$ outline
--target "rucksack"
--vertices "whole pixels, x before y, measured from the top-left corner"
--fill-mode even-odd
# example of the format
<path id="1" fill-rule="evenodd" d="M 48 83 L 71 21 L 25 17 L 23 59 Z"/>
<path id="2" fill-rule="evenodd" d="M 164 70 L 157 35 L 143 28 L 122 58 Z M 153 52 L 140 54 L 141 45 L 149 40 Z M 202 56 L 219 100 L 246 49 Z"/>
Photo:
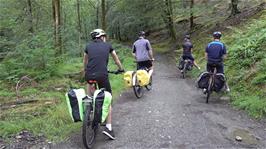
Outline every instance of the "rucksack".
<path id="1" fill-rule="evenodd" d="M 65 95 L 68 108 L 71 118 L 74 121 L 72 122 L 76 122 L 83 121 L 84 111 L 82 100 L 86 95 L 85 90 L 83 89 L 70 89 Z"/>

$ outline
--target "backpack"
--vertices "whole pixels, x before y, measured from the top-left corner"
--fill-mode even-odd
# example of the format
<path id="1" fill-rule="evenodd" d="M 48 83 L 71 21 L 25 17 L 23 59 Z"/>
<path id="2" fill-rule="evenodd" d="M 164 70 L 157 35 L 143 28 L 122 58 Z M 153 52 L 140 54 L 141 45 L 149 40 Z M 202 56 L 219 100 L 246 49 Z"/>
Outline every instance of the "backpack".
<path id="1" fill-rule="evenodd" d="M 70 89 L 65 95 L 68 108 L 71 118 L 74 121 L 72 122 L 76 122 L 83 121 L 84 111 L 82 100 L 86 95 L 85 90 L 83 89 Z"/>
<path id="2" fill-rule="evenodd" d="M 112 102 L 112 95 L 108 91 L 104 91 L 104 89 L 99 89 L 101 90 L 96 90 L 94 93 L 93 100 L 94 118 L 95 122 L 102 123 L 106 120 L 107 117 L 109 112 L 109 108 Z"/>

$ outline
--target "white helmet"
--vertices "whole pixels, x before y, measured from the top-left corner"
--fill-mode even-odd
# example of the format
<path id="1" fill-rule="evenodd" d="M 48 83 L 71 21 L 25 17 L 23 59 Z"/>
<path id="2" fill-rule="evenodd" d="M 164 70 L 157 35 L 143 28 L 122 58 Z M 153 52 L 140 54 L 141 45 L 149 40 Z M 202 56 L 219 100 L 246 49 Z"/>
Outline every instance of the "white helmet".
<path id="1" fill-rule="evenodd" d="M 90 33 L 92 38 L 93 39 L 98 38 L 102 36 L 106 36 L 106 34 L 104 30 L 100 29 L 96 29 L 94 30 Z"/>

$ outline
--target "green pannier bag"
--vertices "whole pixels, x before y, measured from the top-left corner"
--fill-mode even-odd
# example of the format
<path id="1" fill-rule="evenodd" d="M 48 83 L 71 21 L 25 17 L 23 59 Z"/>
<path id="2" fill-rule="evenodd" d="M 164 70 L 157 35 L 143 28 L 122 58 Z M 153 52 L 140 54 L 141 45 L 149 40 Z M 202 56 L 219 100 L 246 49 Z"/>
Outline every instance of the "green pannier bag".
<path id="1" fill-rule="evenodd" d="M 102 89 L 98 90 L 97 89 L 94 93 L 93 100 L 94 105 L 93 103 L 94 111 L 93 113 L 95 114 L 94 116 L 94 120 L 99 123 L 103 123 L 106 119 L 108 115 L 109 111 L 109 107 L 110 107 L 112 101 L 112 97 L 111 93 L 107 92 L 109 91 L 105 91 Z"/>
<path id="2" fill-rule="evenodd" d="M 68 108 L 70 115 L 74 123 L 75 122 L 83 121 L 84 111 L 82 99 L 86 96 L 85 90 L 83 89 L 70 89 L 65 95 Z"/>

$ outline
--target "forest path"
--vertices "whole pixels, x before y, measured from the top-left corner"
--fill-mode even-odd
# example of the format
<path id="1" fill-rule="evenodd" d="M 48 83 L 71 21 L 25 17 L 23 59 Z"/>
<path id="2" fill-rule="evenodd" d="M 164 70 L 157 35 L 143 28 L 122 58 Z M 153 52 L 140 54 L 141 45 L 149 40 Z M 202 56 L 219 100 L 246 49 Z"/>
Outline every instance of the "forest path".
<path id="1" fill-rule="evenodd" d="M 202 92 L 196 89 L 193 81 L 186 79 L 181 79 L 174 62 L 170 60 L 167 56 L 161 56 L 156 59 L 155 66 L 155 71 L 153 79 L 153 90 L 145 92 L 144 98 L 138 99 L 135 97 L 132 88 L 124 92 L 114 105 L 113 112 L 113 128 L 117 139 L 113 141 L 109 140 L 99 132 L 94 148 L 104 149 L 109 148 L 115 149 L 120 148 L 169 148 L 212 148 L 266 148 L 266 126 L 264 122 L 258 122 L 251 119 L 243 112 L 232 109 L 229 105 L 228 99 L 219 97 L 211 97 L 209 104 L 205 103 L 205 97 Z M 67 142 L 55 145 L 51 148 L 83 148 L 81 134 L 76 134 Z M 242 137 L 242 142 L 234 141 L 237 135 Z"/>

